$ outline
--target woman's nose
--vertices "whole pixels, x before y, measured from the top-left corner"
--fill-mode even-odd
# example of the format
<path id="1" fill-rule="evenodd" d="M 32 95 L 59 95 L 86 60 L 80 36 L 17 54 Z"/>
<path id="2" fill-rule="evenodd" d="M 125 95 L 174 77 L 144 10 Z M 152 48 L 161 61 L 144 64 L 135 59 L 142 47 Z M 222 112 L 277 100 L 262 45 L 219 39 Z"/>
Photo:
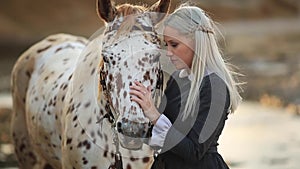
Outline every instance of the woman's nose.
<path id="1" fill-rule="evenodd" d="M 166 56 L 171 57 L 173 54 L 171 50 L 167 50 Z"/>

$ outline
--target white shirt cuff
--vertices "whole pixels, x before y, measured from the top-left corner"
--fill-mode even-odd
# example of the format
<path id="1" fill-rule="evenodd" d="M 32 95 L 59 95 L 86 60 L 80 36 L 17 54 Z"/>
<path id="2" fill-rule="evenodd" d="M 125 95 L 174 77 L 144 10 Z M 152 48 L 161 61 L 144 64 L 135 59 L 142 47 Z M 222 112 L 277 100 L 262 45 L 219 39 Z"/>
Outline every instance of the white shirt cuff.
<path id="1" fill-rule="evenodd" d="M 157 146 L 162 147 L 164 143 L 165 139 L 166 136 L 168 132 L 172 125 L 172 124 L 168 118 L 164 115 L 162 114 L 159 118 L 156 123 L 153 127 L 152 132 L 152 137 L 150 138 L 149 145 L 152 146 Z"/>

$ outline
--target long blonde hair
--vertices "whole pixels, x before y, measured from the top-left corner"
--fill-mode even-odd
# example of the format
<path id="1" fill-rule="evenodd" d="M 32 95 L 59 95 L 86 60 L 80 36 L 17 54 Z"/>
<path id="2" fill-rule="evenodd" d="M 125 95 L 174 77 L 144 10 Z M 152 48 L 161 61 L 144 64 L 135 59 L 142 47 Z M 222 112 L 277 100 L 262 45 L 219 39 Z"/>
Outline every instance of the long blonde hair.
<path id="1" fill-rule="evenodd" d="M 191 72 L 192 78 L 190 91 L 187 100 L 183 114 L 182 119 L 183 120 L 187 119 L 188 116 L 193 116 L 195 112 L 199 105 L 197 105 L 199 97 L 200 92 L 199 92 L 201 83 L 205 75 L 205 71 L 213 72 L 217 74 L 225 83 L 229 91 L 230 97 L 230 111 L 233 112 L 235 111 L 242 99 L 239 93 L 238 88 L 240 85 L 235 77 L 238 73 L 234 72 L 229 64 L 225 62 L 219 49 L 217 42 L 216 33 L 220 33 L 220 32 L 213 21 L 201 8 L 194 6 L 190 6 L 186 4 L 183 4 L 172 13 L 164 22 L 164 26 L 169 26 L 177 30 L 182 34 L 190 38 L 194 38 L 195 44 L 194 55 L 192 63 Z"/>

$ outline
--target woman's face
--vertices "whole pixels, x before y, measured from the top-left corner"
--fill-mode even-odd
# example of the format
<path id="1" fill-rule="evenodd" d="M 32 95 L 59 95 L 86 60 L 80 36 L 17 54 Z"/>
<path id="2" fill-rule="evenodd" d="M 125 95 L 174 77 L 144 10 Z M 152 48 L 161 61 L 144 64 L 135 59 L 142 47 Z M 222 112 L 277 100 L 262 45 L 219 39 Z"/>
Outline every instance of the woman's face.
<path id="1" fill-rule="evenodd" d="M 163 33 L 164 37 L 164 41 L 166 42 L 167 48 L 167 55 L 172 63 L 173 63 L 178 70 L 183 69 L 191 68 L 194 55 L 194 40 L 183 35 L 178 31 L 172 27 L 166 26 Z"/>

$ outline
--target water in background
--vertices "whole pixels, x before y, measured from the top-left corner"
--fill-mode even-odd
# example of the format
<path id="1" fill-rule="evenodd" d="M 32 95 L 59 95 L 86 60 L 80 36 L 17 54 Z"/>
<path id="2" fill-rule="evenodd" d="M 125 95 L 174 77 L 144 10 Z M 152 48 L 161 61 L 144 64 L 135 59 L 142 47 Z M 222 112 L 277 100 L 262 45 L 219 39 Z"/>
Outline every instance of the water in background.
<path id="1" fill-rule="evenodd" d="M 251 102 L 244 102 L 235 114 L 230 115 L 220 140 L 219 152 L 223 155 L 224 159 L 231 165 L 230 169 L 298 169 L 300 165 L 300 116 L 289 114 L 283 109 L 266 107 L 260 106 L 259 104 Z"/>

